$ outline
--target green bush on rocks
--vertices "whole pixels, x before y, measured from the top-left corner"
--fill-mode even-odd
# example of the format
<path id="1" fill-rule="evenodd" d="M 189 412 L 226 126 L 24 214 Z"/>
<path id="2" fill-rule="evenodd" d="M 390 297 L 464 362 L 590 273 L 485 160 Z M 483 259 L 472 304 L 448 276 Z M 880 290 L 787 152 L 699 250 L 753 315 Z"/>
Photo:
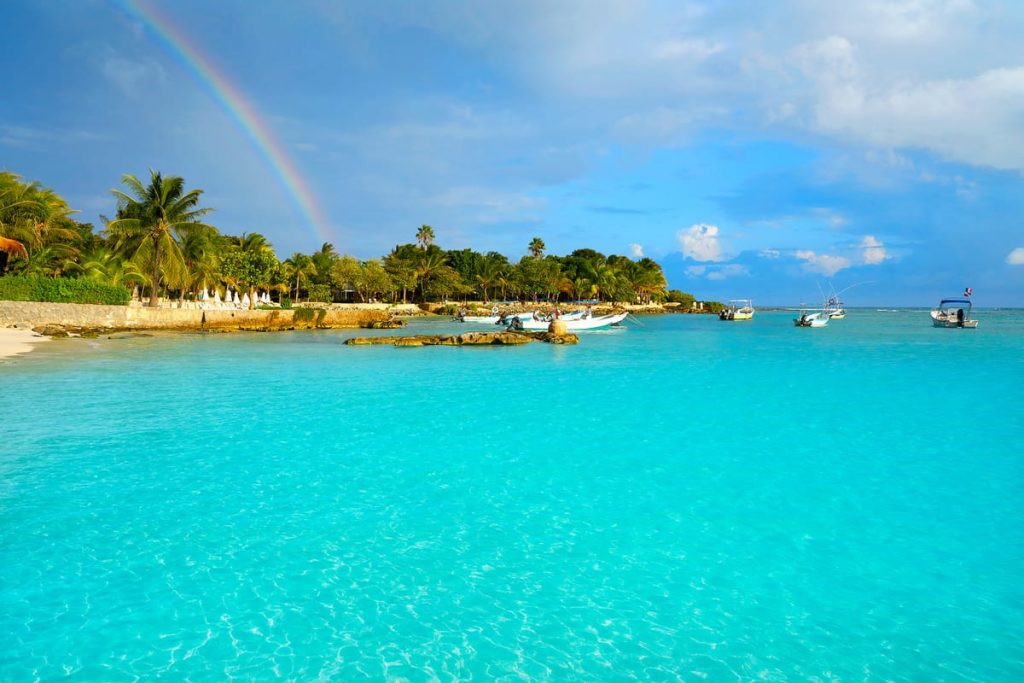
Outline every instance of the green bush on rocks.
<path id="1" fill-rule="evenodd" d="M 87 304 L 127 305 L 131 296 L 129 290 L 123 287 L 108 284 L 85 278 L 56 278 L 37 276 L 0 276 L 0 300 Z"/>

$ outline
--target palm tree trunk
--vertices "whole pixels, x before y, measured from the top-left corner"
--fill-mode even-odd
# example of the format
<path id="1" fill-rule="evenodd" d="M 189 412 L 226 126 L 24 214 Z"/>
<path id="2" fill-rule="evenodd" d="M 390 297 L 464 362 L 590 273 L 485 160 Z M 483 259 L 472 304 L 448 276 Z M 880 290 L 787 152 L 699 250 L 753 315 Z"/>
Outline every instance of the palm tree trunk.
<path id="1" fill-rule="evenodd" d="M 159 292 L 160 266 L 160 242 L 158 233 L 152 236 L 154 247 L 153 262 L 152 285 L 149 306 L 154 309 L 158 306 Z"/>

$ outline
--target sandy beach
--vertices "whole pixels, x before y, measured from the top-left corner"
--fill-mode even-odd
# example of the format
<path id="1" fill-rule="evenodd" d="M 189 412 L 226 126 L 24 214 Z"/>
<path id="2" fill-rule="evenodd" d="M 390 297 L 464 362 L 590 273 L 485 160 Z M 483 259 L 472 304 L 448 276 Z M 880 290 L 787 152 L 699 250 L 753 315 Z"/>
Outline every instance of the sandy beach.
<path id="1" fill-rule="evenodd" d="M 27 329 L 7 328 L 0 328 L 0 360 L 13 356 L 31 351 L 36 343 L 49 341 L 49 337 L 44 336 Z"/>

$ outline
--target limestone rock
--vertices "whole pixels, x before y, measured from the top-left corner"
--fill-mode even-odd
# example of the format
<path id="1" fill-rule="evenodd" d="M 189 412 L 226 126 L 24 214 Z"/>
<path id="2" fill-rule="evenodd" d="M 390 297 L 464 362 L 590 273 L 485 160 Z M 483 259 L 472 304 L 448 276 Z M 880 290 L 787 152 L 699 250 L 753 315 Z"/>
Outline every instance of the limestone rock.
<path id="1" fill-rule="evenodd" d="M 562 336 L 566 335 L 568 331 L 566 324 L 563 320 L 556 319 L 551 321 L 548 327 L 548 332 L 553 335 Z"/>
<path id="2" fill-rule="evenodd" d="M 368 329 L 399 329 L 405 327 L 406 323 L 401 320 L 387 320 L 383 321 L 371 321 L 364 326 Z"/>
<path id="3" fill-rule="evenodd" d="M 39 334 L 56 338 L 62 338 L 67 337 L 70 335 L 62 325 L 47 324 L 34 327 L 33 331 Z"/>
<path id="4" fill-rule="evenodd" d="M 517 345 L 529 343 L 533 340 L 530 336 L 518 334 L 511 332 L 471 332 L 459 335 L 459 345 Z"/>

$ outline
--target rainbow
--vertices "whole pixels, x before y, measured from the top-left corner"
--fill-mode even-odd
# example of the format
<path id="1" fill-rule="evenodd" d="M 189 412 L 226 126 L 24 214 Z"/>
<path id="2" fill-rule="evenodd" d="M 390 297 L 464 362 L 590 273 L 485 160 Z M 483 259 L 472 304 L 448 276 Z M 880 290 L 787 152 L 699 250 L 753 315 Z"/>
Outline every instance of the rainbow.
<path id="1" fill-rule="evenodd" d="M 215 66 L 169 19 L 143 0 L 122 0 L 121 4 L 129 14 L 151 30 L 174 56 L 214 98 L 250 141 L 276 177 L 319 241 L 333 241 L 329 224 L 313 193 L 296 166 L 253 105 Z"/>

